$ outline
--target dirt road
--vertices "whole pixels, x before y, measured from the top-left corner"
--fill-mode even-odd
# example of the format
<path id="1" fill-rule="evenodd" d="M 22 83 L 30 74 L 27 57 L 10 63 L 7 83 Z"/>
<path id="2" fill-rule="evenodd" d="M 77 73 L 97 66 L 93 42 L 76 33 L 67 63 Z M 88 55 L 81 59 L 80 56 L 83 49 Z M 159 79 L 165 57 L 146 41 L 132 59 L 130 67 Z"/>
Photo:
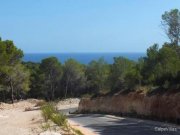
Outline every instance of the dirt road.
<path id="1" fill-rule="evenodd" d="M 32 103 L 29 101 L 23 101 L 21 102 L 13 104 L 15 105 L 9 104 L 3 104 L 3 106 L 1 102 L 0 117 L 0 135 L 37 135 L 42 131 L 40 127 L 41 125 L 42 118 L 39 110 L 31 111 L 25 111 L 25 108 L 28 107 L 34 106 L 34 103 Z"/>

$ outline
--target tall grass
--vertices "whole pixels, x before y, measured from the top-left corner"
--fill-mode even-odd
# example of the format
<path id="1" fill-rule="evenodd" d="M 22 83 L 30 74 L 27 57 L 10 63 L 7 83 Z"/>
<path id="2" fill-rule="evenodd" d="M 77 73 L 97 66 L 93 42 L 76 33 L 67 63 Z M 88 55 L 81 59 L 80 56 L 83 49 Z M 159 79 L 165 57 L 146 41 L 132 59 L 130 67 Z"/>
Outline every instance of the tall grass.
<path id="1" fill-rule="evenodd" d="M 64 130 L 69 131 L 67 132 L 73 131 L 75 135 L 83 135 L 79 130 L 72 128 L 69 124 L 68 126 L 67 117 L 65 115 L 59 112 L 58 111 L 53 103 L 47 103 L 41 107 L 41 109 L 42 115 L 45 121 L 46 122 L 48 123 L 48 120 L 50 120 L 58 126 L 61 127 L 63 127 Z M 48 124 L 46 124 L 43 127 L 43 129 L 50 129 L 50 125 Z"/>
<path id="2" fill-rule="evenodd" d="M 59 126 L 61 126 L 66 127 L 67 123 L 67 119 L 66 116 L 61 113 L 53 113 L 51 117 L 51 120 L 56 124 Z"/>
<path id="3" fill-rule="evenodd" d="M 67 127 L 67 117 L 63 114 L 59 112 L 58 111 L 55 107 L 54 104 L 50 103 L 47 103 L 47 104 L 41 107 L 41 109 L 42 115 L 45 121 L 48 122 L 46 121 L 50 120 L 59 126 Z"/>
<path id="4" fill-rule="evenodd" d="M 53 113 L 57 113 L 57 110 L 52 103 L 48 103 L 44 105 L 41 107 L 41 109 L 42 115 L 44 119 L 46 122 L 50 119 L 51 119 L 51 117 Z"/>

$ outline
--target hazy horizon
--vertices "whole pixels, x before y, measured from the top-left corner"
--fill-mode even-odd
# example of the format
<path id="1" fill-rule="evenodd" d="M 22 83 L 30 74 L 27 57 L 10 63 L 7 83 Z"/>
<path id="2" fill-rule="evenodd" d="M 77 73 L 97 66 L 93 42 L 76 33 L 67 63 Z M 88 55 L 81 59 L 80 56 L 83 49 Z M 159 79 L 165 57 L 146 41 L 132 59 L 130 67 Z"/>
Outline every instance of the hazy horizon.
<path id="1" fill-rule="evenodd" d="M 23 59 L 23 61 L 28 62 L 28 61 L 33 62 L 41 62 L 43 59 L 51 57 L 56 57 L 60 62 L 64 63 L 69 59 L 73 59 L 83 64 L 87 64 L 94 60 L 100 60 L 98 59 L 103 58 L 107 63 L 112 64 L 114 60 L 114 57 L 122 57 L 127 58 L 134 61 L 139 61 L 137 60 L 141 57 L 143 57 L 147 55 L 144 53 L 124 53 L 126 52 L 120 53 L 120 52 L 118 53 L 25 53 Z"/>
<path id="2" fill-rule="evenodd" d="M 124 54 L 133 53 L 144 54 L 147 52 L 24 52 L 24 54 L 70 54 L 68 53 L 77 54 L 75 53 L 80 54 L 86 53 L 89 54 L 87 53 L 92 54 L 90 53 L 95 54 L 93 53 L 97 54 L 101 54 L 112 53 L 116 53 L 114 54 L 119 53 L 117 54 L 121 53 Z"/>

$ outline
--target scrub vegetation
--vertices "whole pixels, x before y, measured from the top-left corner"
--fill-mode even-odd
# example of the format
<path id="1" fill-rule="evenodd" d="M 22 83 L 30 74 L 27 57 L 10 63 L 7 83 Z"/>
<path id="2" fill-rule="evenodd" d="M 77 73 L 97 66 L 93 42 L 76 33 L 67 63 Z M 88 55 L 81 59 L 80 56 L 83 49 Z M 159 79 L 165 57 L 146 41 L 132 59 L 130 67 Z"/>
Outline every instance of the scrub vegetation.
<path id="1" fill-rule="evenodd" d="M 41 113 L 44 119 L 45 123 L 46 124 L 42 125 L 42 129 L 46 130 L 50 130 L 53 127 L 51 123 L 49 122 L 52 122 L 58 126 L 62 129 L 70 134 L 75 135 L 83 135 L 83 133 L 77 129 L 74 128 L 69 124 L 68 123 L 66 115 L 65 115 L 57 110 L 55 103 L 47 103 L 41 107 Z"/>

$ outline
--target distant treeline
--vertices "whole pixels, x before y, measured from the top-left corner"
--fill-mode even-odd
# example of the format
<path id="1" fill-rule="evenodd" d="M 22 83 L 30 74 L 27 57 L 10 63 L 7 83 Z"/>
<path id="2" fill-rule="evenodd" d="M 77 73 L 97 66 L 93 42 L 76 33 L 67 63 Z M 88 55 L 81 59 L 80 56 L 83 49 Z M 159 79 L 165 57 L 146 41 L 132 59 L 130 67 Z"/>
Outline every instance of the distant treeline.
<path id="1" fill-rule="evenodd" d="M 58 98 L 77 97 L 84 95 L 94 95 L 112 93 L 129 90 L 133 91 L 143 87 L 148 91 L 150 91 L 154 88 L 161 88 L 162 90 L 175 89 L 180 89 L 180 49 L 179 45 L 180 37 L 180 14 L 179 10 L 175 9 L 164 13 L 162 16 L 162 25 L 171 42 L 167 43 L 164 43 L 160 49 L 157 43 L 147 49 L 147 56 L 140 58 L 137 62 L 121 57 L 115 57 L 113 64 L 109 64 L 102 58 L 96 61 L 92 61 L 87 65 L 82 64 L 73 59 L 69 59 L 63 64 L 61 64 L 56 57 L 51 57 L 44 59 L 39 63 L 27 62 L 22 62 L 23 55 L 23 51 L 17 48 L 12 41 L 8 40 L 4 41 L 0 39 L 0 100 L 5 101 L 8 99 L 15 100 L 13 99 L 30 98 L 44 98 L 48 100 L 53 100 Z"/>

